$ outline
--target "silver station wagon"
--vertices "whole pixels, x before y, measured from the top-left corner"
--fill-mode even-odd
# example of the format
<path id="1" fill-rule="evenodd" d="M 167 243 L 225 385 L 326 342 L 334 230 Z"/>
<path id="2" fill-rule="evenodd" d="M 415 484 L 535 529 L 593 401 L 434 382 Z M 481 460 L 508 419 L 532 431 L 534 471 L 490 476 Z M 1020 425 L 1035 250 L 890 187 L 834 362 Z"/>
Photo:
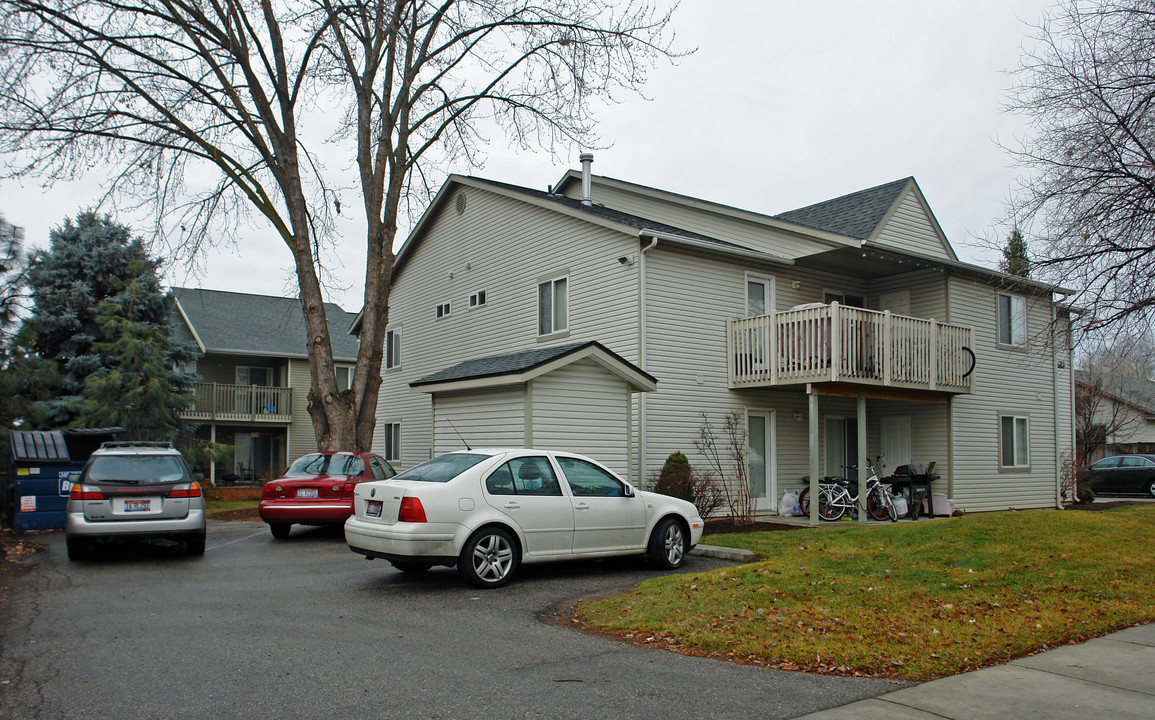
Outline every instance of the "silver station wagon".
<path id="1" fill-rule="evenodd" d="M 200 484 L 193 479 L 182 455 L 168 442 L 105 442 L 90 458 L 81 473 L 72 476 L 73 483 L 66 507 L 66 543 L 70 561 L 86 559 L 96 543 L 107 543 L 117 540 L 140 540 L 163 539 L 177 541 L 189 555 L 204 555 L 206 528 L 205 505 Z"/>

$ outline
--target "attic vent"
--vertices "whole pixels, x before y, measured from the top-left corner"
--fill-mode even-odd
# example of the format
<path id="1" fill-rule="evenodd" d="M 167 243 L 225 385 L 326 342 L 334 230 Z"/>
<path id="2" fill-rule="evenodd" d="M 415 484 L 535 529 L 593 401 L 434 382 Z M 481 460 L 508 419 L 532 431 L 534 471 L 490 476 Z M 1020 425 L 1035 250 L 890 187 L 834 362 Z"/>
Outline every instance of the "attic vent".
<path id="1" fill-rule="evenodd" d="M 458 194 L 455 201 L 455 205 L 456 211 L 459 215 L 463 214 L 466 208 L 467 200 L 464 192 Z"/>

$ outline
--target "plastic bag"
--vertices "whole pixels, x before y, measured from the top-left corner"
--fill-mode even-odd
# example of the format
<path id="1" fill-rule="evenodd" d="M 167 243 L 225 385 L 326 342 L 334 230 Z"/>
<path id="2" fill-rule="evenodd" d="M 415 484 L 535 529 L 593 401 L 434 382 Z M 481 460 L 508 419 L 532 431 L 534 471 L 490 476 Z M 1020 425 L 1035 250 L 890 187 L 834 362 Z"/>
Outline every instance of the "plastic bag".
<path id="1" fill-rule="evenodd" d="M 797 494 L 788 491 L 784 491 L 783 497 L 780 502 L 778 508 L 778 512 L 780 516 L 790 517 L 801 513 L 801 509 L 799 503 L 799 498 Z"/>
<path id="2" fill-rule="evenodd" d="M 898 494 L 891 494 L 890 497 L 896 511 L 896 515 L 900 518 L 905 517 L 909 512 L 908 503 L 904 495 Z"/>

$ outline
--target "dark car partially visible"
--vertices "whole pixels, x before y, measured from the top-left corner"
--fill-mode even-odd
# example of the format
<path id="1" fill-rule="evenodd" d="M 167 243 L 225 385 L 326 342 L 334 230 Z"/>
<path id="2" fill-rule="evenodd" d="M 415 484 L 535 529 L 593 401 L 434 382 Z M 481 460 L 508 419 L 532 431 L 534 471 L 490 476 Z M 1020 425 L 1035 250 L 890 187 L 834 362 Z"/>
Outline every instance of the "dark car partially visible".
<path id="1" fill-rule="evenodd" d="M 1140 493 L 1155 497 L 1155 454 L 1130 454 L 1122 455 L 1108 456 L 1080 470 L 1079 475 L 1080 484 L 1091 488 L 1096 494 L 1113 493 Z"/>

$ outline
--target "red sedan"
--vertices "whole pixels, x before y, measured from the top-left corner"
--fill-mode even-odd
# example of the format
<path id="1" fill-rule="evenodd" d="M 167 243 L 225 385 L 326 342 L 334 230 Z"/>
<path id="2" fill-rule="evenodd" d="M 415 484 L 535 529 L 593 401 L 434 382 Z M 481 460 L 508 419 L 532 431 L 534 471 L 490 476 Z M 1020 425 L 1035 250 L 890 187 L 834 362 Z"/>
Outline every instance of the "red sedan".
<path id="1" fill-rule="evenodd" d="M 297 459 L 281 477 L 264 485 L 259 510 L 260 518 L 268 524 L 273 537 L 280 539 L 289 536 L 292 524 L 315 525 L 342 524 L 353 512 L 353 489 L 359 482 L 388 479 L 396 475 L 395 470 L 382 458 L 374 454 L 354 452 L 319 452 L 305 455 Z"/>

